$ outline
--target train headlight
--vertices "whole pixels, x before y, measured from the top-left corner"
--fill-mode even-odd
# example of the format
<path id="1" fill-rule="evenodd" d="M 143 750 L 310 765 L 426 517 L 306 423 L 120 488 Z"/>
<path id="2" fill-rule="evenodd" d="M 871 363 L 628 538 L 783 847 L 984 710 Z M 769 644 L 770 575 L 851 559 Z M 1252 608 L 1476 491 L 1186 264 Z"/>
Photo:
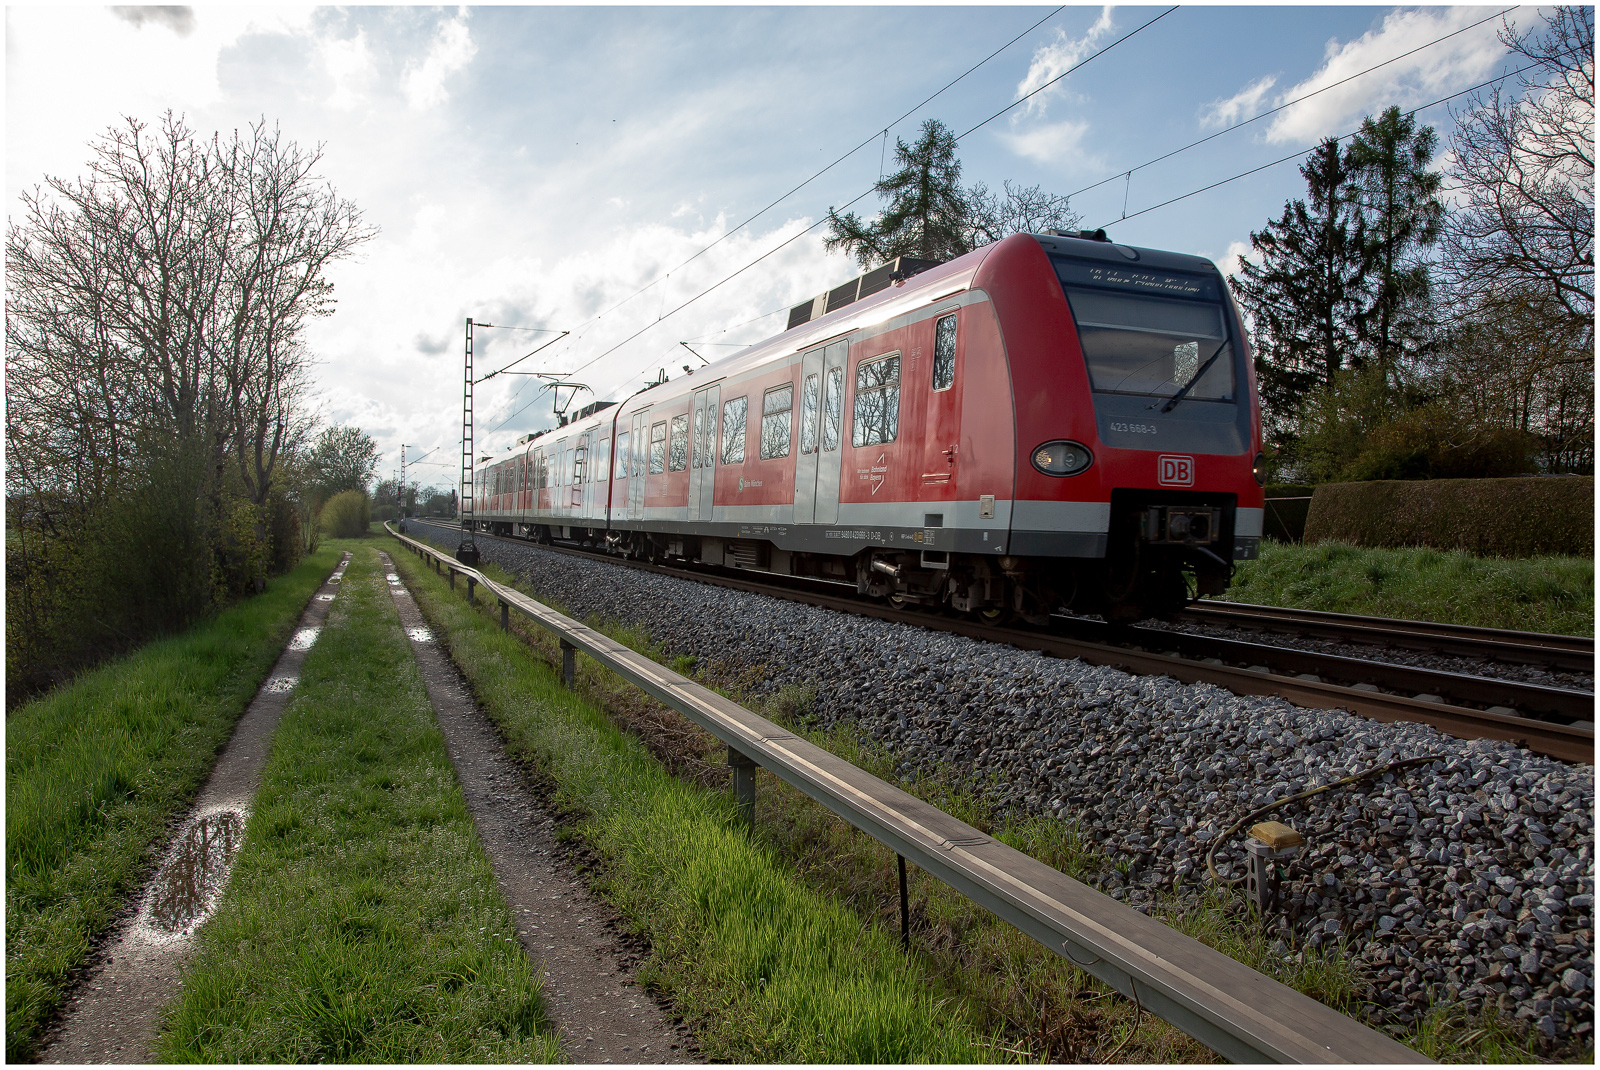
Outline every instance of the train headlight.
<path id="1" fill-rule="evenodd" d="M 1092 455 L 1088 449 L 1079 443 L 1068 441 L 1055 441 L 1040 445 L 1032 452 L 1032 462 L 1035 468 L 1046 474 L 1060 476 L 1075 475 L 1087 469 L 1092 464 Z"/>
<path id="2" fill-rule="evenodd" d="M 1264 486 L 1267 481 L 1267 460 L 1264 454 L 1258 452 L 1253 459 L 1253 474 L 1256 482 L 1260 485 Z"/>

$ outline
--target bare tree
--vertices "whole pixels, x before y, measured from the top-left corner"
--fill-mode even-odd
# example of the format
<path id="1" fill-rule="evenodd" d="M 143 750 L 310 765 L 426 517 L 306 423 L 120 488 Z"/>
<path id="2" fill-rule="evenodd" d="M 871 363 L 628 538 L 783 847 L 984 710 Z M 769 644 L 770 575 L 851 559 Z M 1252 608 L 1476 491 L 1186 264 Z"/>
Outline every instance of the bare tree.
<path id="1" fill-rule="evenodd" d="M 284 455 L 303 444 L 311 426 L 305 403 L 310 362 L 303 331 L 310 320 L 333 310 L 328 268 L 374 234 L 355 208 L 314 175 L 322 149 L 303 150 L 261 122 L 228 138 L 203 139 L 171 112 L 152 127 L 130 117 L 95 140 L 83 178 L 50 178 L 23 196 L 23 211 L 6 228 L 7 509 L 24 581 L 40 593 L 39 613 L 54 612 L 29 563 L 78 559 L 80 572 L 101 567 L 101 601 L 96 626 L 124 636 L 182 623 L 213 604 L 219 575 L 226 590 L 260 589 L 267 560 L 268 508 Z M 114 571 L 119 549 L 123 560 L 151 572 L 144 584 Z M 135 625 L 115 625 L 118 599 Z"/>
<path id="2" fill-rule="evenodd" d="M 1518 95 L 1495 89 L 1477 96 L 1457 118 L 1451 178 L 1460 202 L 1445 231 L 1445 264 L 1458 288 L 1477 296 L 1539 288 L 1550 296 L 1561 316 L 1593 338 L 1594 296 L 1594 8 L 1558 7 L 1541 32 L 1518 32 L 1512 22 L 1505 22 L 1500 38 L 1511 50 L 1536 65 L 1535 71 L 1518 78 Z"/>
<path id="3" fill-rule="evenodd" d="M 1052 231 L 1070 232 L 1077 229 L 1082 216 L 1070 211 L 1068 197 L 1048 193 L 1037 185 L 1029 187 L 1013 186 L 1010 180 L 1004 180 L 1002 194 L 993 194 L 984 183 L 979 183 L 966 192 L 971 211 L 972 247 L 978 247 L 1017 233 L 1041 234 Z"/>

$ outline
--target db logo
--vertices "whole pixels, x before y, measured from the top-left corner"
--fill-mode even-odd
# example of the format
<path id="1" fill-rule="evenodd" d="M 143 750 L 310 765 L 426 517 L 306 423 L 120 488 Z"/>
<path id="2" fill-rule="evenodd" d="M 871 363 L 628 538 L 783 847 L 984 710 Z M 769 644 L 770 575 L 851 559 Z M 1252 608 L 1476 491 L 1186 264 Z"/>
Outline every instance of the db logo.
<path id="1" fill-rule="evenodd" d="M 1185 487 L 1192 486 L 1194 482 L 1194 462 L 1192 457 L 1177 455 L 1158 455 L 1158 483 L 1163 486 L 1176 486 Z"/>

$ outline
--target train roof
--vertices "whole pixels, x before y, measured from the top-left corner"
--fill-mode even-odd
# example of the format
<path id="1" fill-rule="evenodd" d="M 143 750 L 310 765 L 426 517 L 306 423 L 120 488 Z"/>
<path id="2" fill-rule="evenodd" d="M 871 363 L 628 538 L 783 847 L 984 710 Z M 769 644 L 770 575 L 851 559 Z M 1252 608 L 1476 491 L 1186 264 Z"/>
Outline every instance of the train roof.
<path id="1" fill-rule="evenodd" d="M 539 438 L 587 428 L 656 403 L 663 396 L 655 392 L 668 385 L 690 392 L 790 353 L 794 353 L 846 335 L 860 327 L 887 320 L 933 301 L 967 290 L 983 261 L 1000 243 L 992 243 L 944 263 L 922 268 L 926 261 L 908 261 L 921 269 L 915 273 L 793 326 L 780 333 L 669 381 L 653 383 L 618 403 L 590 407 L 565 426 L 550 429 L 521 440 L 504 454 L 482 464 L 486 468 L 524 451 Z M 1216 264 L 1200 256 L 1119 244 L 1082 231 L 1083 237 L 1060 234 L 1014 235 L 1035 240 L 1048 252 L 1124 265 L 1136 263 L 1153 268 L 1216 274 Z M 901 258 L 852 281 L 862 283 L 907 259 Z M 818 308 L 841 287 L 814 298 Z M 802 304 L 790 312 L 794 321 Z"/>

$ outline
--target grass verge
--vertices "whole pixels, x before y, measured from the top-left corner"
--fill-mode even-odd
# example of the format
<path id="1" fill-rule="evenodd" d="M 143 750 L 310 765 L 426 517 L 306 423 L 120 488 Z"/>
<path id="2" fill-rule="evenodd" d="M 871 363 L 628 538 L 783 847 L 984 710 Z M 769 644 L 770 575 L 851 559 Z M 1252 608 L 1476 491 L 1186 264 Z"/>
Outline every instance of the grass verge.
<path id="1" fill-rule="evenodd" d="M 531 651 L 522 639 L 501 632 L 484 599 L 476 610 L 404 551 L 396 555 L 398 568 L 508 741 L 510 753 L 533 764 L 550 784 L 554 803 L 572 815 L 572 830 L 600 860 L 597 888 L 653 945 L 643 979 L 667 995 L 693 1025 L 701 1052 L 713 1059 L 738 1061 L 920 1063 L 1012 1057 L 970 1024 L 963 1006 L 950 1002 L 944 985 L 917 960 L 901 954 L 894 934 L 868 923 L 803 878 L 771 845 L 741 827 L 728 792 L 669 774 L 635 737 L 616 728 L 598 707 L 565 691 L 548 661 L 555 647 Z M 599 670 L 582 658 L 586 680 Z"/>
<path id="2" fill-rule="evenodd" d="M 1240 562 L 1226 600 L 1308 609 L 1531 631 L 1590 636 L 1594 631 L 1594 561 L 1588 558 L 1551 556 L 1522 559 L 1483 558 L 1465 552 L 1428 549 L 1369 549 L 1334 542 L 1308 546 L 1263 541 L 1259 561 Z"/>
<path id="3" fill-rule="evenodd" d="M 998 1037 L 1001 1052 L 1054 1061 L 1178 1062 L 1215 1060 L 1214 1053 L 1152 1016 L 935 879 L 911 869 L 912 947 L 916 961 L 939 982 L 938 992 L 982 1032 Z M 846 904 L 866 925 L 897 935 L 898 906 L 893 853 L 763 771 L 759 777 L 758 836 L 805 884 Z M 1365 1016 L 1359 994 L 1365 982 L 1354 961 L 1336 948 L 1303 951 L 1276 945 L 1279 933 L 1259 924 L 1239 896 L 1189 888 L 1158 893 L 1147 908 L 1152 917 L 1343 1013 Z M 1118 896 L 1123 883 L 1117 866 L 1072 824 L 1045 817 L 995 813 L 988 784 L 974 784 L 957 769 L 922 770 L 900 787 L 1066 873 Z M 589 625 L 744 704 L 882 779 L 893 782 L 903 759 L 845 729 L 818 730 L 811 715 L 815 689 L 791 685 L 775 693 L 757 687 L 769 675 L 767 666 L 716 662 L 696 669 L 694 658 L 667 656 L 644 630 L 591 619 Z M 727 780 L 720 743 L 671 711 L 646 699 L 630 685 L 579 657 L 578 688 L 620 724 L 634 727 L 659 759 L 683 779 L 721 787 Z M 1440 1061 L 1523 1062 L 1536 1060 L 1537 1039 L 1499 1019 L 1465 1020 L 1458 1010 L 1443 1005 L 1413 1029 L 1394 1033 L 1399 1040 Z M 537 630 L 525 636 L 542 658 L 554 661 L 558 651 L 545 632 Z M 529 584 L 489 565 L 491 577 L 541 597 Z"/>
<path id="4" fill-rule="evenodd" d="M 13 1061 L 34 1057 L 40 1029 L 61 1001 L 66 988 L 129 895 L 149 871 L 169 823 L 183 812 L 207 777 L 218 752 L 280 652 L 308 599 L 334 566 L 340 551 L 329 543 L 288 575 L 270 580 L 266 591 L 183 635 L 151 643 L 130 656 L 87 673 L 74 682 L 15 709 L 6 720 L 6 935 L 7 1058 Z"/>
<path id="5" fill-rule="evenodd" d="M 459 789 L 415 660 L 390 600 L 375 549 L 370 544 L 357 549 L 326 628 L 304 662 L 299 688 L 277 731 L 236 868 L 217 914 L 200 930 L 199 947 L 159 1041 L 159 1057 L 176 1062 L 279 1062 L 434 1063 L 554 1061 L 561 1052 L 542 1009 L 538 985 Z"/>

